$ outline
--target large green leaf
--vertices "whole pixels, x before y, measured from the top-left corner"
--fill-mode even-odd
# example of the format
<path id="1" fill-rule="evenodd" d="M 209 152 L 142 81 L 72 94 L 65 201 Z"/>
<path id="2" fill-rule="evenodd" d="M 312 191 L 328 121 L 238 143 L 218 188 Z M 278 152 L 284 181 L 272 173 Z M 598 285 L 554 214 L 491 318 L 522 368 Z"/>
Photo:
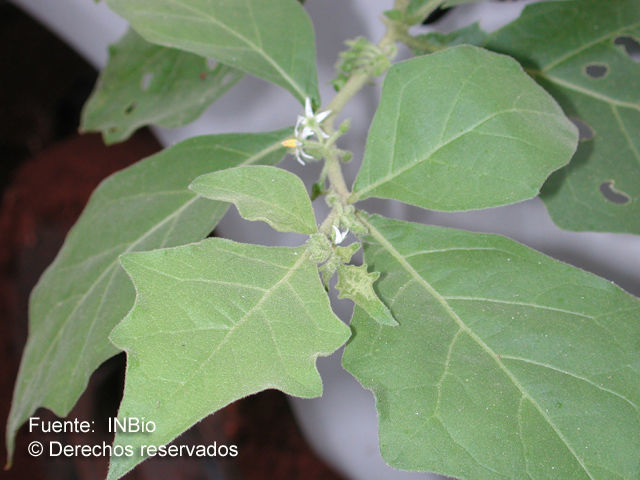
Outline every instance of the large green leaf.
<path id="1" fill-rule="evenodd" d="M 189 188 L 205 198 L 234 203 L 243 217 L 249 220 L 262 220 L 277 230 L 285 232 L 296 232 L 310 234 L 317 232 L 317 226 L 311 202 L 303 182 L 296 175 L 279 168 L 267 166 L 241 166 L 203 175 L 194 180 Z"/>
<path id="2" fill-rule="evenodd" d="M 532 76 L 557 98 L 567 114 L 588 125 L 594 134 L 592 139 L 581 142 L 577 154 L 569 166 L 554 175 L 544 188 L 542 197 L 552 218 L 560 227 L 573 230 L 587 230 L 640 233 L 640 81 L 640 64 L 629 56 L 617 39 L 624 36 L 640 39 L 640 8 L 637 0 L 580 0 L 569 2 L 555 2 L 535 4 L 527 7 L 519 19 L 490 36 L 487 48 L 506 53 L 518 59 Z M 612 182 L 614 188 L 623 193 L 619 204 L 605 196 L 607 182 Z"/>
<path id="3" fill-rule="evenodd" d="M 243 76 L 242 72 L 222 64 L 212 65 L 201 56 L 148 43 L 131 29 L 120 41 L 110 47 L 110 58 L 91 96 L 85 105 L 82 114 L 81 127 L 82 131 L 101 131 L 106 144 L 124 141 L 138 128 L 151 124 L 172 128 L 184 125 L 196 119 L 210 105 L 237 83 Z"/>
<path id="4" fill-rule="evenodd" d="M 136 303 L 130 313 L 114 330 L 111 336 L 112 341 L 127 352 L 128 360 L 125 391 L 118 417 L 152 418 L 158 428 L 151 434 L 116 434 L 115 445 L 131 445 L 137 453 L 134 457 L 112 457 L 108 480 L 119 478 L 145 458 L 138 453 L 140 445 L 164 445 L 199 420 L 234 400 L 267 388 L 276 388 L 294 396 L 313 397 L 321 395 L 322 383 L 315 366 L 315 359 L 320 355 L 330 354 L 347 340 L 351 331 L 332 312 L 315 264 L 309 260 L 306 246 L 295 248 L 269 247 L 241 244 L 222 239 L 207 239 L 198 244 L 150 252 L 128 254 L 122 257 L 122 264 L 133 280 L 137 293 Z"/>
<path id="5" fill-rule="evenodd" d="M 352 201 L 374 196 L 393 199 L 435 210 L 469 210 L 508 204 L 535 196 L 550 173 L 567 163 L 576 149 L 577 130 L 550 96 L 523 72 L 521 67 L 511 58 L 471 46 L 462 45 L 394 65 L 385 78 L 381 100 L 368 136 L 363 164 L 355 183 Z"/>
<path id="6" fill-rule="evenodd" d="M 295 0 L 250 0 L 240 1 L 218 0 L 107 0 L 107 4 L 117 13 L 129 21 L 134 29 L 151 42 L 192 52 L 221 62 L 279 85 L 289 90 L 302 102 L 307 96 L 319 104 L 315 58 L 315 43 L 312 25 L 302 6 Z"/>
<path id="7" fill-rule="evenodd" d="M 542 197 L 552 218 L 560 227 L 572 230 L 586 230 L 640 233 L 640 82 L 640 64 L 625 51 L 625 46 L 640 41 L 640 11 L 637 0 L 577 0 L 537 3 L 526 7 L 519 19 L 491 34 L 483 34 L 473 27 L 446 35 L 430 34 L 418 37 L 416 46 L 423 41 L 427 49 L 439 48 L 442 43 L 454 44 L 464 41 L 515 57 L 533 77 L 555 97 L 566 113 L 584 126 L 585 134 L 571 163 L 551 177 L 542 190 Z"/>
<path id="8" fill-rule="evenodd" d="M 208 234 L 226 211 L 228 204 L 200 198 L 188 189 L 190 182 L 199 175 L 213 170 L 254 163 L 277 163 L 285 152 L 280 142 L 291 134 L 291 129 L 262 134 L 233 134 L 193 138 L 146 159 L 133 166 L 111 176 L 98 187 L 55 260 L 43 275 L 31 295 L 29 334 L 18 377 L 7 427 L 7 443 L 10 458 L 13 450 L 15 431 L 40 406 L 47 407 L 60 416 L 66 415 L 84 390 L 91 374 L 102 362 L 119 351 L 107 340 L 111 330 L 126 315 L 134 301 L 134 289 L 118 263 L 119 255 L 126 252 L 176 245 L 199 240 Z"/>
<path id="9" fill-rule="evenodd" d="M 365 260 L 373 268 L 384 273 L 376 287 L 400 326 L 382 327 L 358 307 L 351 325 L 355 334 L 345 350 L 343 364 L 365 387 L 373 390 L 377 400 L 382 455 L 388 463 L 400 469 L 432 471 L 467 479 L 640 479 L 640 301 L 605 280 L 552 259 L 505 238 L 373 217 L 368 220 L 369 234 L 365 242 Z"/>

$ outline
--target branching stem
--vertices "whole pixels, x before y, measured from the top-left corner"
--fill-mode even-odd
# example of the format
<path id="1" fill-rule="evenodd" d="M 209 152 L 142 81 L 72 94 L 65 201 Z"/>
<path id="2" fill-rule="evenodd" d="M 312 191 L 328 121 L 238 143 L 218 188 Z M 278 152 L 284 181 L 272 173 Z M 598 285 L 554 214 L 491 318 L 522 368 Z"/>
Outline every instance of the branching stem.
<path id="1" fill-rule="evenodd" d="M 370 69 L 364 69 L 353 74 L 329 103 L 321 110 L 331 110 L 330 115 L 322 122 L 322 128 L 331 136 L 332 142 L 325 151 L 325 166 L 323 172 L 329 181 L 330 189 L 338 198 L 342 208 L 347 206 L 350 202 L 351 191 L 345 181 L 340 162 L 341 155 L 340 151 L 333 143 L 337 139 L 334 124 L 335 120 L 349 101 L 373 78 L 374 74 Z M 389 47 L 400 41 L 406 42 L 411 38 L 408 32 L 408 25 L 384 18 L 387 29 L 383 37 L 377 45 L 380 50 L 389 52 L 390 61 L 395 55 L 395 51 Z M 443 0 L 430 0 L 414 14 L 414 18 L 425 18 L 441 4 Z M 320 231 L 324 233 L 330 232 L 331 226 L 334 222 L 339 221 L 339 213 L 335 205 L 320 227 Z M 405 12 L 409 4 L 409 0 L 395 0 L 394 5 L 395 9 Z"/>

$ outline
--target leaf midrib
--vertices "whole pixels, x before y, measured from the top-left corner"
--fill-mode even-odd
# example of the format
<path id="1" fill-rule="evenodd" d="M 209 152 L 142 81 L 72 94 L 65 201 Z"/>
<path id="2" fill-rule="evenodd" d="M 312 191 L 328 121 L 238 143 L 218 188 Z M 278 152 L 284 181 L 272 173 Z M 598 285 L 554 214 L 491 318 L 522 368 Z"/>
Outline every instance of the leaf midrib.
<path id="1" fill-rule="evenodd" d="M 118 257 L 116 257 L 92 283 L 85 292 L 79 299 L 76 305 L 71 312 L 61 324 L 59 329 L 55 336 L 51 341 L 47 350 L 40 361 L 33 368 L 34 375 L 31 377 L 31 381 L 25 389 L 25 394 L 23 397 L 29 398 L 33 396 L 34 387 L 44 371 L 42 367 L 45 361 L 49 356 L 54 347 L 57 345 L 57 341 L 67 325 L 71 320 L 80 306 L 84 304 L 85 300 L 100 282 L 118 263 Z M 168 221 L 177 215 L 192 203 L 201 198 L 194 194 L 193 198 L 159 222 L 137 239 L 126 249 L 121 253 L 127 253 Z M 250 156 L 238 165 L 246 165 L 254 163 L 281 147 L 280 138 L 272 144 L 260 151 Z M 80 362 L 77 362 L 72 373 L 68 378 L 73 378 Z M 92 330 L 97 319 L 95 316 L 87 332 Z M 88 336 L 86 336 L 81 351 L 84 352 L 88 340 Z M 22 413 L 13 417 L 19 420 L 23 417 Z M 23 403 L 28 409 L 31 408 L 27 403 Z M 12 431 L 16 430 L 14 421 Z M 26 411 L 23 408 L 21 412 Z"/>
<path id="2" fill-rule="evenodd" d="M 626 25 L 614 31 L 610 31 L 603 35 L 589 42 L 585 43 L 574 49 L 567 52 L 563 55 L 558 57 L 543 67 L 541 69 L 541 73 L 545 74 L 552 69 L 588 49 L 604 41 L 624 35 L 634 28 L 640 26 L 640 21 L 632 24 Z"/>
<path id="3" fill-rule="evenodd" d="M 193 22 L 202 21 L 199 17 L 203 16 L 207 19 L 243 42 L 256 52 L 281 75 L 284 80 L 291 85 L 301 98 L 306 99 L 307 95 L 302 89 L 280 66 L 271 56 L 267 55 L 265 51 L 246 37 L 228 26 L 224 23 L 206 12 L 176 0 L 166 0 L 167 2 L 186 9 L 192 12 L 197 17 L 184 16 L 172 13 L 172 17 L 182 17 Z M 159 15 L 147 9 L 145 13 L 149 16 Z M 173 48 L 180 48 L 173 45 Z M 251 11 L 250 5 L 249 10 Z"/>
<path id="4" fill-rule="evenodd" d="M 179 383 L 180 386 L 176 388 L 168 398 L 169 399 L 173 398 L 185 389 L 189 383 L 191 383 L 204 368 L 208 366 L 215 354 L 227 343 L 234 332 L 252 318 L 254 312 L 284 283 L 288 283 L 288 279 L 293 273 L 297 272 L 303 262 L 308 260 L 309 250 L 305 250 L 299 254 L 297 259 L 293 265 L 285 271 L 283 276 L 269 288 L 264 290 L 263 294 L 253 307 L 252 307 L 244 314 L 240 320 L 229 327 L 227 333 L 204 360 L 200 362 L 198 368 L 193 371 L 191 375 L 182 382 Z M 150 269 L 145 265 L 130 259 L 129 261 L 145 269 Z M 134 312 L 138 299 L 130 311 Z M 282 361 L 283 360 L 280 354 L 279 355 Z"/>
<path id="5" fill-rule="evenodd" d="M 578 455 L 559 429 L 551 420 L 544 410 L 519 382 L 494 351 L 476 334 L 471 330 L 457 314 L 442 295 L 425 279 L 421 276 L 384 235 L 361 214 L 357 214 L 358 217 L 368 229 L 370 234 L 401 266 L 401 267 L 435 299 L 458 326 L 460 330 L 465 332 L 479 347 L 483 349 L 512 382 L 516 388 L 520 391 L 521 396 L 528 399 L 553 430 L 591 480 L 595 480 L 583 461 Z"/>
<path id="6" fill-rule="evenodd" d="M 530 111 L 537 114 L 553 116 L 555 113 L 532 110 L 511 108 L 512 109 L 501 110 L 493 113 L 480 120 L 469 127 L 448 139 L 442 143 L 438 142 L 438 144 L 428 152 L 409 162 L 395 171 L 389 173 L 372 183 L 363 188 L 356 191 L 350 196 L 349 202 L 354 203 L 363 198 L 365 194 L 375 189 L 381 185 L 392 181 L 397 177 L 419 164 L 430 161 L 432 157 L 444 148 L 460 138 L 470 133 L 487 122 L 500 115 L 508 113 L 515 113 L 519 112 Z M 396 119 L 396 124 L 399 122 Z"/>
<path id="7" fill-rule="evenodd" d="M 525 69 L 528 73 L 535 77 L 540 77 L 558 85 L 583 95 L 588 96 L 603 102 L 614 105 L 640 111 L 640 103 L 633 103 L 615 99 L 607 95 L 599 93 L 596 91 L 577 85 L 559 77 L 551 75 L 536 69 Z"/>

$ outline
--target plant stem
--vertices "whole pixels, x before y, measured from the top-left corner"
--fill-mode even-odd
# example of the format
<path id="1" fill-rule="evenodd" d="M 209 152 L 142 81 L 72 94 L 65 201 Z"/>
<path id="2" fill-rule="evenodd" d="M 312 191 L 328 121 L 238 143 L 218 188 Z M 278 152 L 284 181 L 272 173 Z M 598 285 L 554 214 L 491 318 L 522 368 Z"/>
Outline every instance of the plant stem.
<path id="1" fill-rule="evenodd" d="M 435 44 L 424 39 L 419 37 L 413 36 L 406 32 L 403 32 L 398 38 L 399 41 L 403 43 L 410 48 L 418 51 L 422 53 L 432 53 L 443 49 L 446 47 L 439 45 Z"/>
<path id="2" fill-rule="evenodd" d="M 359 92 L 372 77 L 370 73 L 364 71 L 355 74 L 351 77 L 334 97 L 326 107 L 325 110 L 330 110 L 331 114 L 323 121 L 323 125 L 328 131 L 333 131 L 333 123 L 335 118 L 354 95 Z M 387 23 L 387 31 L 377 46 L 383 48 L 397 41 L 397 28 Z"/>
<path id="3" fill-rule="evenodd" d="M 337 116 L 345 106 L 364 86 L 371 79 L 373 75 L 365 70 L 352 75 L 345 84 L 329 103 L 324 110 L 330 110 L 331 114 L 325 119 L 322 126 L 330 134 L 334 132 L 334 121 Z M 351 191 L 347 186 L 341 169 L 340 160 L 333 150 L 329 150 L 325 159 L 325 170 L 331 187 L 339 197 L 342 205 L 347 205 Z M 406 27 L 392 22 L 387 22 L 387 29 L 385 34 L 377 45 L 382 49 L 396 42 L 401 35 L 400 31 Z M 323 223 L 323 227 L 329 218 L 333 219 L 335 216 L 334 210 Z"/>
<path id="4" fill-rule="evenodd" d="M 327 176 L 332 187 L 338 195 L 343 205 L 347 205 L 347 200 L 351 193 L 344 179 L 339 159 L 332 151 L 326 158 L 326 170 Z"/>

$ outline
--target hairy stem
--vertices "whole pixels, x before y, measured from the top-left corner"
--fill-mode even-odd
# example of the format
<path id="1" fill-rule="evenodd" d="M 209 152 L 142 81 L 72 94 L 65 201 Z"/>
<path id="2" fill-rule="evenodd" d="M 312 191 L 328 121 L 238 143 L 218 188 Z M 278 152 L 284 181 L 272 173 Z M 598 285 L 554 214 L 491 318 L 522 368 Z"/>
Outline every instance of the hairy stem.
<path id="1" fill-rule="evenodd" d="M 331 114 L 325 119 L 322 126 L 330 134 L 335 131 L 334 124 L 335 119 L 349 101 L 371 80 L 373 76 L 370 72 L 362 71 L 351 76 L 347 82 L 327 105 L 325 110 L 330 110 Z M 338 195 L 342 205 L 347 205 L 351 192 L 346 183 L 343 175 L 339 156 L 331 149 L 325 159 L 325 170 L 330 184 L 330 188 Z M 392 22 L 386 22 L 387 29 L 385 34 L 378 44 L 378 47 L 384 48 L 397 42 L 406 28 L 405 26 Z M 333 219 L 335 216 L 334 210 L 323 223 L 323 227 L 329 218 Z"/>

